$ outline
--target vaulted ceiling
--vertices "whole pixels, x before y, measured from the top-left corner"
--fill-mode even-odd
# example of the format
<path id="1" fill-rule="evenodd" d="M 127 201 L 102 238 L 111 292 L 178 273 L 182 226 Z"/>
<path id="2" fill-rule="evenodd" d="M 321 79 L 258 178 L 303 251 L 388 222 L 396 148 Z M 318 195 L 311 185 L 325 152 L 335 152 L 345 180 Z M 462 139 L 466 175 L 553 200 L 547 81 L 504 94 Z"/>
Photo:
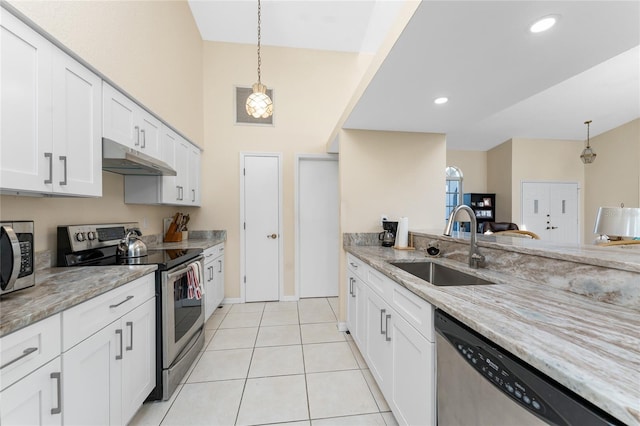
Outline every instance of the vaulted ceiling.
<path id="1" fill-rule="evenodd" d="M 344 124 L 346 128 L 380 130 L 446 133 L 448 149 L 486 150 L 512 137 L 584 140 L 586 136 L 585 120 L 593 120 L 590 131 L 593 136 L 640 117 L 640 1 L 424 1 L 419 6 Z M 302 0 L 292 1 L 262 0 L 263 43 L 280 46 L 375 53 L 402 5 L 402 1 L 346 1 Z M 189 0 L 203 39 L 254 44 L 256 37 L 256 1 L 209 1 Z M 559 17 L 557 25 L 545 33 L 533 34 L 527 30 L 536 19 L 552 14 Z M 437 105 L 432 101 L 439 96 L 449 97 L 449 103 Z"/>

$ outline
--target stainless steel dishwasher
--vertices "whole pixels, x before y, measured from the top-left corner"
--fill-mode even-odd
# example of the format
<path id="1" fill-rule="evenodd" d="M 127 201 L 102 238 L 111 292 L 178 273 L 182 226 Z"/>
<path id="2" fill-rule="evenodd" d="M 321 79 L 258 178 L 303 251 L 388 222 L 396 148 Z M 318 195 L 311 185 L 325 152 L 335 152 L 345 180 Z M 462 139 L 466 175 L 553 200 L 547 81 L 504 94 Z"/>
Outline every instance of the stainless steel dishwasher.
<path id="1" fill-rule="evenodd" d="M 463 426 L 509 426 L 542 425 L 546 424 L 561 425 L 616 425 L 621 423 L 590 403 L 551 379 L 442 311 L 436 310 L 435 319 L 437 358 L 437 419 L 440 426 L 458 425 Z"/>

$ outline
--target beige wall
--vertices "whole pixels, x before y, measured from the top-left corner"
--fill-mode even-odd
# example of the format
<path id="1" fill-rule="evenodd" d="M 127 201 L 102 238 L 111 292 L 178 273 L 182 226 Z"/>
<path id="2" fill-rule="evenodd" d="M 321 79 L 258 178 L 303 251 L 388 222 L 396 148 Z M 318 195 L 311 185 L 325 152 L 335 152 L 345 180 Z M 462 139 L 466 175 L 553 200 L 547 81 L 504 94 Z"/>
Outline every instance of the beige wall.
<path id="1" fill-rule="evenodd" d="M 144 1 L 93 1 L 89 2 L 55 1 L 11 1 L 13 5 L 69 48 L 199 145 L 203 138 L 202 91 L 202 42 L 187 3 L 183 1 L 152 2 Z M 123 203 L 123 180 L 121 176 L 104 172 L 103 177 L 103 197 L 96 199 L 44 198 L 0 196 L 0 216 L 4 219 L 32 219 L 36 221 L 36 250 L 56 250 L 56 225 L 135 220 L 148 223 L 145 234 L 162 232 L 162 217 L 169 216 L 177 208 L 163 207 L 129 206 Z"/>
<path id="2" fill-rule="evenodd" d="M 580 189 L 584 188 L 584 166 L 579 157 L 583 147 L 583 142 L 572 140 L 513 138 L 512 143 L 512 207 L 511 222 L 521 224 L 521 196 L 522 182 L 577 182 Z M 578 203 L 579 223 L 583 223 L 583 201 L 582 190 L 580 190 Z"/>
<path id="3" fill-rule="evenodd" d="M 512 214 L 512 201 L 513 197 L 512 190 L 512 141 L 509 140 L 487 151 L 487 193 L 496 193 L 496 221 L 505 222 L 511 222 Z"/>
<path id="4" fill-rule="evenodd" d="M 294 192 L 295 155 L 305 153 L 325 153 L 327 138 L 371 57 L 355 54 L 262 46 L 262 82 L 274 90 L 274 126 L 235 125 L 235 86 L 249 86 L 257 80 L 255 46 L 228 43 L 206 42 L 204 49 L 204 106 L 205 128 L 202 181 L 202 208 L 191 216 L 195 229 L 226 229 L 228 237 L 226 255 L 225 298 L 240 298 L 240 152 L 275 152 L 283 154 L 283 228 L 281 233 L 284 240 L 284 276 L 285 296 L 295 295 Z"/>
<path id="5" fill-rule="evenodd" d="M 483 193 L 487 192 L 487 151 L 468 151 L 446 150 L 446 166 L 456 166 L 463 172 L 463 193 Z"/>
<path id="6" fill-rule="evenodd" d="M 341 130 L 340 135 L 340 157 L 341 233 L 370 232 L 381 232 L 380 213 L 388 214 L 391 220 L 404 216 L 408 217 L 410 229 L 441 229 L 443 225 L 443 217 L 445 201 L 444 171 L 446 166 L 446 145 L 444 135 L 436 134 Z M 343 296 L 346 292 L 345 274 L 340 274 L 340 321 L 346 319 L 346 302 Z M 340 270 L 345 270 L 346 256 L 342 250 Z"/>
<path id="7" fill-rule="evenodd" d="M 596 236 L 593 232 L 598 207 L 618 207 L 622 202 L 627 207 L 640 207 L 640 118 L 590 139 L 591 145 L 597 155 L 595 162 L 585 166 L 585 215 L 584 228 L 585 242 L 590 243 Z"/>

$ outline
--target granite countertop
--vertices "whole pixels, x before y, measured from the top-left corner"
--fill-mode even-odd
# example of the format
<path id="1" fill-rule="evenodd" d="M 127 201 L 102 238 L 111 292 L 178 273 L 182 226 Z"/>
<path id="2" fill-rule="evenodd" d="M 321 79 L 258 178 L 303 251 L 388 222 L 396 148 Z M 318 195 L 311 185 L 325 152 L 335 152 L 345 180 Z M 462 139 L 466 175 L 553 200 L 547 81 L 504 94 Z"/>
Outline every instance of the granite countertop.
<path id="1" fill-rule="evenodd" d="M 140 266 L 102 266 L 80 267 L 58 267 L 42 269 L 36 272 L 36 286 L 4 295 L 0 302 L 0 337 L 79 304 L 157 270 L 157 265 L 142 265 Z"/>
<path id="2" fill-rule="evenodd" d="M 495 285 L 440 287 L 432 285 L 388 264 L 389 261 L 426 261 L 424 252 L 395 250 L 378 246 L 345 246 L 344 249 L 432 304 L 451 315 L 618 419 L 628 424 L 640 424 L 640 314 L 634 310 L 602 302 L 551 287 L 541 285 L 485 269 L 474 270 L 461 262 L 439 258 L 429 260 L 493 281 Z"/>
<path id="3" fill-rule="evenodd" d="M 153 272 L 157 269 L 157 265 L 145 265 L 127 266 L 120 265 L 116 266 L 58 267 L 45 267 L 36 271 L 36 286 L 4 295 L 0 301 L 0 337 L 20 329 L 45 318 L 58 313 L 143 276 Z M 195 231 L 191 234 L 197 238 L 190 238 L 184 241 L 172 243 L 165 243 L 154 238 L 147 242 L 148 249 L 175 249 L 200 248 L 204 250 L 226 241 L 226 231 Z"/>

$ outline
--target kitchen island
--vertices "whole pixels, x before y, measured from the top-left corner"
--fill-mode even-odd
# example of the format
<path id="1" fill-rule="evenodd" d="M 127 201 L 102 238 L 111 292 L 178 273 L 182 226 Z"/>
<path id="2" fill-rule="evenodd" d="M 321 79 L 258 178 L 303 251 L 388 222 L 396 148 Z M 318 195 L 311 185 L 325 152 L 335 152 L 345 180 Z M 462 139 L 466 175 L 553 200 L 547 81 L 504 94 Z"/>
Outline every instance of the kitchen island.
<path id="1" fill-rule="evenodd" d="M 350 245 L 353 240 L 345 236 L 345 250 L 415 294 L 454 317 L 608 413 L 627 424 L 640 424 L 640 314 L 636 300 L 640 287 L 640 270 L 632 255 L 576 248 L 572 251 L 564 249 L 548 250 L 540 244 L 527 245 L 519 239 L 480 238 L 479 247 L 487 256 L 487 262 L 501 267 L 474 270 L 467 266 L 468 243 L 457 238 L 443 237 L 436 233 L 414 233 L 417 251 L 405 251 L 375 246 Z M 440 287 L 435 286 L 393 266 L 388 262 L 418 262 L 427 260 L 442 264 L 496 283 L 492 285 Z M 545 260 L 552 262 L 565 261 L 575 264 L 565 270 L 570 275 L 582 264 L 584 271 L 589 270 L 588 263 L 595 267 L 615 266 L 609 272 L 608 280 L 626 289 L 613 296 L 610 288 L 603 292 L 586 275 L 582 287 L 577 277 L 571 277 L 567 283 L 558 277 L 564 272 L 553 268 L 545 273 Z M 424 247 L 430 244 L 440 245 L 442 257 L 425 259 Z M 529 265 L 537 271 L 541 278 L 533 281 L 526 265 L 514 259 L 514 255 L 530 257 Z M 636 292 L 629 291 L 629 277 L 636 286 Z M 520 274 L 510 273 L 516 269 L 523 270 Z"/>

